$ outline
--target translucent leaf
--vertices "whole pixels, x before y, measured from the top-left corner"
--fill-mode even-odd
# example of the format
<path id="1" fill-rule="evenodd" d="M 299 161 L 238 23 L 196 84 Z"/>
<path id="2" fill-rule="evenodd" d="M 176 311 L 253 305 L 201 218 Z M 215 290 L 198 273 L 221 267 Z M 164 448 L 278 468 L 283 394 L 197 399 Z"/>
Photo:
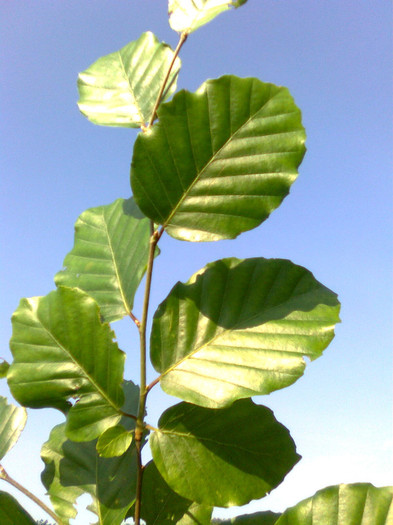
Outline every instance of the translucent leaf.
<path id="1" fill-rule="evenodd" d="M 26 424 L 27 416 L 26 410 L 22 407 L 18 407 L 11 404 L 7 404 L 7 398 L 0 396 L 0 458 L 1 460 L 17 441 Z"/>
<path id="2" fill-rule="evenodd" d="M 309 271 L 286 260 L 257 258 L 242 260 L 230 258 L 211 263 L 194 275 L 186 284 L 178 283 L 154 315 L 151 339 L 151 357 L 154 367 L 160 374 L 160 386 L 168 393 L 190 402 L 209 407 L 217 407 L 226 405 L 237 399 L 263 394 L 291 385 L 303 374 L 306 365 L 303 355 L 312 360 L 320 356 L 334 336 L 334 326 L 339 320 L 339 303 L 336 295 L 317 281 Z"/>
<path id="3" fill-rule="evenodd" d="M 1 359 L 0 366 L 0 378 L 5 378 L 7 375 L 9 367 L 10 366 L 8 362 L 3 359 Z"/>
<path id="4" fill-rule="evenodd" d="M 305 153 L 305 134 L 300 113 L 287 89 L 264 83 L 254 78 L 243 79 L 232 76 L 225 76 L 218 79 L 205 82 L 196 93 L 180 91 L 170 103 L 162 105 L 158 112 L 159 120 L 148 134 L 140 134 L 135 142 L 131 173 L 131 183 L 135 200 L 143 213 L 155 222 L 162 225 L 171 236 L 190 241 L 212 241 L 234 237 L 259 225 L 283 200 L 297 176 L 297 169 Z"/>
<path id="5" fill-rule="evenodd" d="M 256 405 L 250 400 L 239 400 L 226 409 L 209 409 L 185 403 L 178 404 L 164 412 L 159 421 L 159 430 L 151 434 L 150 441 L 154 461 L 161 475 L 172 489 L 182 496 L 201 504 L 226 507 L 236 505 L 243 505 L 254 499 L 261 498 L 282 482 L 286 475 L 300 459 L 295 450 L 295 446 L 286 428 L 276 421 L 272 412 L 265 407 Z"/>
<path id="6" fill-rule="evenodd" d="M 98 455 L 96 448 L 97 440 L 80 443 L 73 442 L 66 438 L 64 423 L 55 427 L 51 433 L 48 441 L 42 447 L 41 456 L 45 464 L 45 468 L 42 474 L 42 481 L 48 492 L 55 510 L 65 525 L 69 525 L 69 521 L 77 515 L 75 504 L 78 497 L 85 493 L 91 494 L 93 501 L 91 508 L 100 518 L 100 525 L 117 525 L 121 523 L 135 499 L 136 477 L 136 455 L 133 443 L 124 454 L 115 458 L 103 458 Z M 126 402 L 123 409 L 131 413 L 137 411 L 139 396 L 139 389 L 129 381 L 124 386 L 126 397 Z M 134 420 L 123 417 L 121 422 L 127 430 L 132 430 L 134 426 Z"/>
<path id="7" fill-rule="evenodd" d="M 207 506 L 199 505 L 181 496 L 172 490 L 159 473 L 153 461 L 151 461 L 145 466 L 143 477 L 143 487 L 141 513 L 141 517 L 147 525 L 210 525 L 211 521 L 212 508 Z M 128 516 L 134 516 L 134 507 L 128 512 Z"/>
<path id="8" fill-rule="evenodd" d="M 174 55 L 172 49 L 167 45 L 161 42 L 150 32 L 146 32 L 137 40 L 130 43 L 118 51 L 100 58 L 87 69 L 78 75 L 78 86 L 80 98 L 78 104 L 80 111 L 93 123 L 107 126 L 140 127 L 149 121 L 158 95 Z M 181 64 L 180 59 L 177 58 L 171 72 L 162 100 L 170 96 L 176 90 L 176 80 Z"/>
<path id="9" fill-rule="evenodd" d="M 101 314 L 105 320 L 109 322 L 119 319 L 129 314 L 132 310 L 135 293 L 145 272 L 148 254 L 150 233 L 150 221 L 143 216 L 132 199 L 119 199 L 110 205 L 93 208 L 82 213 L 75 224 L 75 236 L 74 247 L 64 260 L 65 269 L 57 273 L 55 280 L 56 284 L 71 287 L 77 287 L 86 292 L 95 299 L 100 307 Z"/>
<path id="10" fill-rule="evenodd" d="M 168 4 L 169 20 L 171 28 L 178 32 L 183 32 L 190 33 L 209 22 L 222 12 L 234 7 L 238 7 L 244 4 L 248 0 L 169 0 Z"/>
<path id="11" fill-rule="evenodd" d="M 125 429 L 122 425 L 117 425 L 106 430 L 99 438 L 97 442 L 97 451 L 100 456 L 108 458 L 120 456 L 125 453 L 131 444 L 132 440 L 132 434 Z"/>
<path id="12" fill-rule="evenodd" d="M 12 394 L 22 405 L 34 408 L 49 407 L 57 408 L 68 413 L 67 422 L 67 432 L 69 437 L 77 441 L 89 440 L 96 437 L 110 426 L 116 425 L 120 419 L 120 409 L 124 400 L 122 386 L 125 355 L 113 340 L 114 334 L 107 323 L 101 323 L 99 309 L 95 301 L 81 290 L 60 287 L 55 291 L 42 298 L 22 299 L 12 318 L 13 330 L 10 346 L 14 359 L 8 374 L 8 381 Z"/>
<path id="13" fill-rule="evenodd" d="M 295 506 L 286 510 L 274 525 L 311 525 L 315 524 L 332 525 L 391 525 L 393 521 L 393 487 L 377 488 L 367 483 L 357 483 L 359 484 L 340 485 L 332 486 L 319 491 L 312 497 L 304 500 Z"/>

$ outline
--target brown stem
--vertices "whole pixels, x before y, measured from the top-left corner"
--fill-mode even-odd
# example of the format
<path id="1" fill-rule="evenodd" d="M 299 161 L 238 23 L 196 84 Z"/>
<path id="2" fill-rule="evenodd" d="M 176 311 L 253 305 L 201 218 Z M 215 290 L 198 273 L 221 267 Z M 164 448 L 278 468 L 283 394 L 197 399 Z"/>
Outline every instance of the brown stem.
<path id="1" fill-rule="evenodd" d="M 50 508 L 37 497 L 24 487 L 15 480 L 9 476 L 2 465 L 0 463 L 0 479 L 2 479 L 10 484 L 32 500 L 39 506 L 53 519 L 60 525 L 62 525 L 62 521 L 58 517 Z"/>
<path id="2" fill-rule="evenodd" d="M 155 119 L 157 110 L 162 98 L 164 91 L 172 69 L 176 59 L 179 54 L 181 48 L 187 39 L 188 35 L 187 33 L 182 33 L 179 40 L 178 44 L 174 52 L 174 55 L 171 62 L 163 82 L 156 100 L 148 126 L 144 129 L 146 130 L 151 127 Z"/>

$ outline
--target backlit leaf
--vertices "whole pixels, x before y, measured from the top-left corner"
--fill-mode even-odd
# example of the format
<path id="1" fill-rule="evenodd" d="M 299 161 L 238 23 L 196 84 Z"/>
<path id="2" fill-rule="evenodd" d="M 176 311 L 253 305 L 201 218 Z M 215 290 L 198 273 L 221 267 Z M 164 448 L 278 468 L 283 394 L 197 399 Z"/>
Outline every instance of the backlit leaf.
<path id="1" fill-rule="evenodd" d="M 34 408 L 51 407 L 67 412 L 67 435 L 77 441 L 89 440 L 96 437 L 110 426 L 116 425 L 120 419 L 120 409 L 124 400 L 122 386 L 125 355 L 113 340 L 114 334 L 109 325 L 100 321 L 99 309 L 95 301 L 81 290 L 61 287 L 45 296 L 27 299 L 22 299 L 12 318 L 13 330 L 10 346 L 14 359 L 8 374 L 8 381 L 12 394 L 22 405 Z"/>
<path id="2" fill-rule="evenodd" d="M 107 457 L 107 458 L 120 456 L 125 453 L 131 444 L 132 440 L 132 434 L 125 429 L 122 425 L 117 425 L 106 430 L 99 438 L 97 444 L 97 451 L 101 457 Z"/>
<path id="3" fill-rule="evenodd" d="M 263 394 L 291 385 L 303 374 L 306 364 L 303 356 L 313 360 L 320 356 L 334 336 L 334 326 L 339 320 L 339 303 L 336 295 L 317 281 L 309 271 L 287 260 L 255 258 L 243 260 L 228 258 L 211 263 L 194 275 L 186 284 L 178 283 L 159 307 L 154 316 L 151 338 L 151 357 L 153 365 L 160 374 L 161 387 L 168 393 L 199 405 L 211 407 L 225 406 L 236 399 Z"/>
<path id="4" fill-rule="evenodd" d="M 222 409 L 209 409 L 181 402 L 164 412 L 159 421 L 159 429 L 150 436 L 150 443 L 154 461 L 160 473 L 171 488 L 184 497 L 205 505 L 222 506 L 244 505 L 253 499 L 261 498 L 282 482 L 286 475 L 300 459 L 295 450 L 295 446 L 286 428 L 276 421 L 272 412 L 266 407 L 255 405 L 250 399 L 237 401 L 229 407 Z"/>
<path id="5" fill-rule="evenodd" d="M 141 127 L 149 121 L 159 92 L 174 55 L 172 49 L 167 45 L 161 42 L 150 32 L 146 32 L 137 40 L 130 43 L 118 51 L 100 58 L 87 69 L 78 75 L 78 86 L 80 98 L 78 104 L 80 110 L 92 123 L 109 126 L 134 127 Z M 173 67 L 166 87 L 163 94 L 162 101 L 170 96 L 176 89 L 176 80 L 181 63 L 178 57 Z"/>
<path id="6" fill-rule="evenodd" d="M 168 7 L 169 17 L 169 21 L 171 28 L 178 32 L 183 32 L 190 33 L 209 22 L 222 12 L 234 7 L 238 7 L 244 4 L 248 0 L 169 0 Z"/>
<path id="7" fill-rule="evenodd" d="M 132 311 L 134 296 L 146 269 L 149 245 L 150 229 L 150 221 L 143 216 L 132 199 L 119 199 L 110 205 L 93 208 L 82 213 L 75 225 L 75 236 L 74 247 L 64 260 L 65 269 L 59 272 L 55 277 L 56 284 L 71 287 L 77 287 L 86 292 L 96 300 L 100 307 L 101 314 L 105 320 L 109 322 L 120 319 Z"/>
<path id="8" fill-rule="evenodd" d="M 0 396 L 0 459 L 2 459 L 10 449 L 14 446 L 26 424 L 27 416 L 26 410 L 22 407 L 18 407 L 11 404 L 7 404 L 7 398 Z"/>
<path id="9" fill-rule="evenodd" d="M 218 79 L 205 82 L 196 93 L 181 91 L 170 102 L 161 106 L 158 112 L 159 121 L 153 127 L 150 133 L 140 134 L 135 142 L 131 173 L 131 183 L 135 199 L 142 212 L 155 222 L 162 225 L 172 237 L 190 241 L 212 241 L 234 237 L 259 225 L 283 200 L 297 176 L 297 170 L 305 151 L 305 135 L 300 113 L 287 89 L 264 83 L 254 78 L 242 78 L 225 76 Z"/>
<path id="10" fill-rule="evenodd" d="M 286 510 L 274 525 L 312 525 L 316 524 L 331 525 L 391 525 L 393 521 L 393 487 L 377 488 L 368 483 L 346 484 L 329 487 L 317 492 L 313 497 L 304 500 L 295 506 Z"/>
<path id="11" fill-rule="evenodd" d="M 0 521 L 1 525 L 36 525 L 36 521 L 25 511 L 15 498 L 6 492 L 0 491 Z"/>

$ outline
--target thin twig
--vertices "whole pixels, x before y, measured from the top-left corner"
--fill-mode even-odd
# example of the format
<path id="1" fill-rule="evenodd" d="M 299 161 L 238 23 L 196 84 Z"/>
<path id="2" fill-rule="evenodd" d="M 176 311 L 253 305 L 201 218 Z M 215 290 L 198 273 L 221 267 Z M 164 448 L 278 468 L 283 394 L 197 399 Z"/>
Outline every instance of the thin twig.
<path id="1" fill-rule="evenodd" d="M 147 131 L 152 125 L 155 119 L 157 110 L 160 103 L 168 80 L 172 69 L 177 57 L 179 54 L 181 48 L 187 39 L 189 33 L 182 33 L 179 40 L 178 44 L 174 52 L 174 55 L 171 62 L 156 100 L 152 113 L 150 120 L 147 127 L 145 127 L 144 131 Z"/>
<path id="2" fill-rule="evenodd" d="M 129 315 L 130 317 L 134 322 L 139 329 L 140 323 L 140 322 L 135 316 L 132 312 L 129 312 Z"/>
<path id="3" fill-rule="evenodd" d="M 43 502 L 37 497 L 24 487 L 15 480 L 9 476 L 2 465 L 0 463 L 0 479 L 2 479 L 10 484 L 32 500 L 39 506 L 53 519 L 60 525 L 62 525 L 62 522 L 58 516 Z"/>

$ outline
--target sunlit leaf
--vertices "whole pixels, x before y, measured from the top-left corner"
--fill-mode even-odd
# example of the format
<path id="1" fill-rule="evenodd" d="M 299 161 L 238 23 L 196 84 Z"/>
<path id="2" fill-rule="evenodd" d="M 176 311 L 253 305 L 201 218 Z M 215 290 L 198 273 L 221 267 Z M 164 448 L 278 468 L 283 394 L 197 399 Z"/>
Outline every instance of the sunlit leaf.
<path id="1" fill-rule="evenodd" d="M 336 295 L 317 281 L 309 271 L 287 260 L 255 258 L 243 260 L 228 258 L 211 263 L 194 275 L 186 284 L 178 283 L 159 307 L 154 316 L 151 338 L 151 357 L 153 365 L 160 374 L 161 387 L 168 393 L 190 402 L 209 407 L 224 406 L 236 399 L 266 394 L 294 383 L 303 373 L 306 365 L 304 356 L 312 360 L 320 356 L 334 336 L 334 325 L 339 321 L 339 304 Z"/>
<path id="2" fill-rule="evenodd" d="M 120 409 L 124 400 L 122 386 L 125 355 L 113 340 L 114 334 L 108 323 L 101 323 L 98 306 L 92 298 L 80 290 L 60 287 L 56 290 L 41 298 L 22 299 L 12 318 L 13 330 L 10 346 L 14 359 L 8 373 L 8 381 L 12 394 L 22 405 L 34 408 L 49 407 L 57 408 L 68 413 L 67 422 L 67 436 L 77 441 L 89 440 L 96 437 L 110 426 L 116 425 L 120 419 Z"/>
<path id="3" fill-rule="evenodd" d="M 313 497 L 304 500 L 295 506 L 286 510 L 274 525 L 312 525 L 316 524 L 331 525 L 391 525 L 393 521 L 393 487 L 377 488 L 367 483 L 357 483 L 359 484 L 339 485 L 329 487 L 317 492 Z"/>
<path id="4" fill-rule="evenodd" d="M 108 458 L 120 456 L 125 453 L 131 444 L 132 440 L 132 434 L 128 431 L 121 425 L 117 425 L 106 430 L 99 438 L 97 442 L 97 451 L 100 456 Z"/>
<path id="5" fill-rule="evenodd" d="M 244 4 L 248 0 L 169 0 L 168 4 L 169 20 L 171 28 L 178 32 L 183 32 L 190 33 L 209 22 L 222 12 L 234 7 L 238 7 Z"/>
<path id="6" fill-rule="evenodd" d="M 0 396 L 0 459 L 2 459 L 10 449 L 14 446 L 26 424 L 27 416 L 26 410 L 22 407 L 18 407 L 11 404 L 7 404 L 7 398 Z"/>
<path id="7" fill-rule="evenodd" d="M 77 515 L 75 504 L 78 497 L 85 493 L 91 494 L 93 501 L 91 508 L 100 518 L 100 525 L 117 525 L 121 523 L 135 499 L 136 475 L 136 457 L 134 443 L 122 456 L 114 458 L 101 458 L 96 451 L 97 440 L 81 443 L 72 442 L 66 437 L 64 424 L 55 427 L 52 431 L 48 440 L 42 447 L 41 456 L 45 464 L 45 469 L 42 474 L 42 481 L 48 492 L 56 512 L 66 525 Z M 130 412 L 136 412 L 139 398 L 139 389 L 129 381 L 124 388 L 126 396 L 125 411 Z M 134 420 L 124 417 L 121 421 L 127 430 L 132 430 L 134 426 Z"/>
<path id="8" fill-rule="evenodd" d="M 212 508 L 207 506 L 196 504 L 174 492 L 164 480 L 158 471 L 153 461 L 150 461 L 144 469 L 143 478 L 143 487 L 141 511 L 141 516 L 147 525 L 210 525 L 210 520 L 212 512 Z M 133 516 L 134 512 L 133 507 L 127 515 Z"/>
<path id="9" fill-rule="evenodd" d="M 154 461 L 162 476 L 172 489 L 184 497 L 205 505 L 224 506 L 243 505 L 253 499 L 261 498 L 282 482 L 286 475 L 300 459 L 295 450 L 295 446 L 286 428 L 276 421 L 272 412 L 266 407 L 255 405 L 250 399 L 237 401 L 229 407 L 222 409 L 209 409 L 185 403 L 181 403 L 170 408 L 161 416 L 158 430 L 151 435 L 150 442 Z"/>
<path id="10" fill-rule="evenodd" d="M 211 241 L 234 237 L 259 225 L 283 200 L 297 176 L 297 170 L 305 151 L 305 135 L 300 113 L 287 89 L 264 83 L 256 79 L 225 76 L 218 79 L 205 82 L 196 93 L 181 91 L 169 103 L 162 105 L 158 112 L 159 120 L 149 134 L 139 134 L 134 146 L 131 174 L 131 183 L 135 199 L 142 212 L 155 222 L 162 225 L 172 237 L 190 241 Z"/>
<path id="11" fill-rule="evenodd" d="M 109 126 L 134 127 L 141 127 L 149 121 L 161 87 L 174 55 L 172 49 L 167 45 L 161 42 L 150 32 L 146 32 L 137 40 L 130 43 L 118 51 L 100 58 L 87 69 L 78 75 L 78 86 L 80 98 L 78 104 L 80 110 L 92 123 Z M 176 80 L 181 63 L 177 57 L 163 95 L 163 100 L 170 96 L 176 89 Z"/>
<path id="12" fill-rule="evenodd" d="M 15 498 L 6 492 L 0 491 L 0 521 L 1 525 L 36 525 L 36 521 L 24 510 Z"/>
<path id="13" fill-rule="evenodd" d="M 96 300 L 100 307 L 101 314 L 107 322 L 120 319 L 131 312 L 135 293 L 145 272 L 148 254 L 150 231 L 150 221 L 143 216 L 132 199 L 119 199 L 110 205 L 89 209 L 82 213 L 75 225 L 75 236 L 74 247 L 64 260 L 65 269 L 59 272 L 55 277 L 56 284 L 71 287 L 78 287 L 86 292 Z"/>

